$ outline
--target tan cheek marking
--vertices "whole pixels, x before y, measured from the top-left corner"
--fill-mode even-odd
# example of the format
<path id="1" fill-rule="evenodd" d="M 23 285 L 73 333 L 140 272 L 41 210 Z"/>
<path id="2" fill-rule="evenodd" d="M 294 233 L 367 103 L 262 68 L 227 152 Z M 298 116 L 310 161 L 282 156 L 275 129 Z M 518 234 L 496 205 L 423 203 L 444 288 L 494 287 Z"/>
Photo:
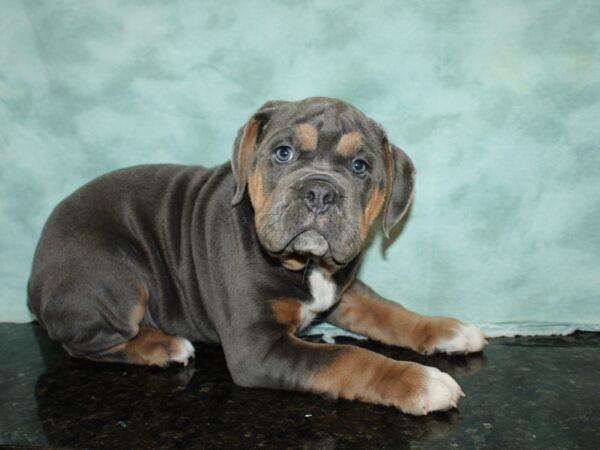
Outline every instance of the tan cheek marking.
<path id="1" fill-rule="evenodd" d="M 359 132 L 351 132 L 343 134 L 338 143 L 335 150 L 338 154 L 344 157 L 348 158 L 352 156 L 355 148 L 362 142 L 362 138 Z"/>
<path id="2" fill-rule="evenodd" d="M 258 166 L 250 174 L 248 182 L 248 188 L 251 201 L 255 214 L 254 218 L 256 226 L 259 227 L 263 220 L 268 207 L 269 199 L 265 193 L 264 184 L 264 176 L 262 171 Z"/>
<path id="3" fill-rule="evenodd" d="M 288 327 L 288 332 L 293 333 L 299 325 L 301 321 L 301 303 L 297 300 L 290 298 L 280 298 L 272 301 L 272 310 L 276 321 L 279 323 Z"/>
<path id="4" fill-rule="evenodd" d="M 361 239 L 365 238 L 369 228 L 380 212 L 383 206 L 385 198 L 384 194 L 380 188 L 376 187 L 373 192 L 364 210 L 359 224 L 360 228 L 359 230 Z"/>
<path id="5" fill-rule="evenodd" d="M 420 365 L 412 363 L 398 362 L 375 353 L 356 348 L 351 348 L 339 356 L 332 362 L 311 377 L 309 381 L 310 388 L 318 392 L 326 393 L 335 397 L 342 397 L 348 399 L 355 399 L 383 405 L 392 405 L 403 409 L 415 399 L 419 394 L 425 381 L 425 373 Z"/>
<path id="6" fill-rule="evenodd" d="M 318 140 L 318 131 L 314 126 L 307 124 L 300 124 L 295 128 L 294 133 L 301 150 L 310 151 L 315 151 L 317 146 Z"/>
<path id="7" fill-rule="evenodd" d="M 456 332 L 456 322 L 450 319 L 423 316 L 409 310 L 398 304 L 381 299 L 372 297 L 368 292 L 355 291 L 351 289 L 345 293 L 337 311 L 333 312 L 335 323 L 359 333 L 365 334 L 372 339 L 387 344 L 407 347 L 419 352 L 423 352 L 437 342 L 450 338 Z"/>

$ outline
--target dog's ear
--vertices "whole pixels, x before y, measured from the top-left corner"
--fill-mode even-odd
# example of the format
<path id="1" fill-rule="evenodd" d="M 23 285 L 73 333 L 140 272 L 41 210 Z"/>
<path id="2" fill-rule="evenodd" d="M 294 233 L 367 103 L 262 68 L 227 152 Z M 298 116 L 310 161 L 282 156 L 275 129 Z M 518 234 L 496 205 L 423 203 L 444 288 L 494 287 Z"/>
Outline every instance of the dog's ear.
<path id="1" fill-rule="evenodd" d="M 289 102 L 283 101 L 268 101 L 257 111 L 252 116 L 244 126 L 239 129 L 234 143 L 231 164 L 233 175 L 236 182 L 236 191 L 232 201 L 233 206 L 239 204 L 243 197 L 251 167 L 256 145 L 259 140 L 264 129 L 273 113 L 282 105 Z"/>
<path id="2" fill-rule="evenodd" d="M 414 190 L 416 171 L 412 162 L 406 153 L 392 144 L 384 137 L 384 158 L 386 170 L 386 191 L 385 204 L 383 212 L 382 227 L 385 237 L 388 238 L 390 230 L 399 222 L 406 212 L 411 202 Z"/>

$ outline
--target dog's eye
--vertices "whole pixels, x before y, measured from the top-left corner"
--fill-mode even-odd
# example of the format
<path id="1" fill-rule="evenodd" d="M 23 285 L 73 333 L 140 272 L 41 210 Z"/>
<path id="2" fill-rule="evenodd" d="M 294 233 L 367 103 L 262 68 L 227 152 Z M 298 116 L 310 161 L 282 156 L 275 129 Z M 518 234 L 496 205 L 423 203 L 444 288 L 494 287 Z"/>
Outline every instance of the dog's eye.
<path id="1" fill-rule="evenodd" d="M 352 170 L 355 174 L 360 175 L 361 175 L 365 173 L 367 169 L 367 164 L 364 160 L 360 159 L 356 159 L 352 161 Z"/>
<path id="2" fill-rule="evenodd" d="M 279 163 L 284 164 L 290 162 L 294 157 L 295 152 L 293 148 L 289 146 L 284 145 L 277 148 L 274 154 L 274 159 Z"/>

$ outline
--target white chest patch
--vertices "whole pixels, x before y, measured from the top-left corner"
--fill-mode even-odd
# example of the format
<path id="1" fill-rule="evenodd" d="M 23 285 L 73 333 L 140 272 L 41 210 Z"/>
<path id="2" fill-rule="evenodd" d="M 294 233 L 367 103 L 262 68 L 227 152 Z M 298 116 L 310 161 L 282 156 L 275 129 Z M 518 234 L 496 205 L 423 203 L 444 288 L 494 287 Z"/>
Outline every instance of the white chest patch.
<path id="1" fill-rule="evenodd" d="M 314 269 L 310 274 L 308 278 L 310 290 L 312 297 L 312 302 L 304 305 L 301 310 L 301 319 L 300 330 L 310 324 L 316 315 L 329 309 L 335 302 L 337 298 L 337 286 L 332 280 L 319 269 Z"/>

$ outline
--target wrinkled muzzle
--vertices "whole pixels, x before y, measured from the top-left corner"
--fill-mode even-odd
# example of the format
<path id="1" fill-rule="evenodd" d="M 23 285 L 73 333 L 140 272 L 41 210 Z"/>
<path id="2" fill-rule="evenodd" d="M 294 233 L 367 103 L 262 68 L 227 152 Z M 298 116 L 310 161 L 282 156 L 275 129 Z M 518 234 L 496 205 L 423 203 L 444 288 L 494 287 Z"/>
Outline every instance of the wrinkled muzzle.
<path id="1" fill-rule="evenodd" d="M 257 224 L 257 232 L 260 240 L 267 251 L 276 256 L 292 256 L 309 259 L 320 259 L 327 263 L 342 266 L 351 261 L 360 251 L 362 243 L 358 230 L 358 222 L 359 212 L 353 203 L 342 193 L 346 192 L 342 182 L 329 174 L 299 174 L 280 180 L 270 197 L 270 201 L 261 222 Z"/>

